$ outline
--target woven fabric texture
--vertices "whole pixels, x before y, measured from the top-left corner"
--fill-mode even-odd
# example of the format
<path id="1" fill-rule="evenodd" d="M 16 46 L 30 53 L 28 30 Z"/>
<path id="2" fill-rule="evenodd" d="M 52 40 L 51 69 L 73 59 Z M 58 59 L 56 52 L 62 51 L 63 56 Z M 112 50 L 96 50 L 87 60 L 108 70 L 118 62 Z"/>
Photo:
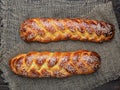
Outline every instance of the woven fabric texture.
<path id="1" fill-rule="evenodd" d="M 0 13 L 0 17 L 2 17 L 1 22 L 3 26 L 4 27 L 0 28 L 1 38 L 1 47 L 0 54 L 1 52 L 0 64 L 0 68 L 3 72 L 3 76 L 6 82 L 8 82 L 11 90 L 28 90 L 26 89 L 33 90 L 87 90 L 92 89 L 96 87 L 112 80 L 117 79 L 120 75 L 120 64 L 119 66 L 120 60 L 120 34 L 118 26 L 114 12 L 112 6 L 112 2 L 111 2 L 107 0 L 0 0 L 1 9 Z M 92 51 L 95 51 L 100 54 L 102 61 L 101 68 L 96 73 L 89 75 L 77 75 L 70 77 L 62 79 L 50 78 L 44 78 L 34 79 L 22 77 L 14 74 L 10 69 L 8 63 L 10 59 L 18 54 L 22 53 L 26 53 L 30 51 L 70 51 L 81 50 L 79 49 L 84 49 Z M 105 21 L 109 23 L 111 23 L 115 25 L 115 36 L 113 40 L 109 42 L 99 43 L 101 44 L 88 42 L 73 41 L 69 40 L 67 41 L 53 42 L 45 44 L 41 43 L 27 43 L 20 39 L 19 32 L 20 25 L 24 20 L 29 18 L 33 18 L 34 17 L 45 17 L 62 18 L 69 17 L 74 18 L 76 17 L 94 19 Z"/>

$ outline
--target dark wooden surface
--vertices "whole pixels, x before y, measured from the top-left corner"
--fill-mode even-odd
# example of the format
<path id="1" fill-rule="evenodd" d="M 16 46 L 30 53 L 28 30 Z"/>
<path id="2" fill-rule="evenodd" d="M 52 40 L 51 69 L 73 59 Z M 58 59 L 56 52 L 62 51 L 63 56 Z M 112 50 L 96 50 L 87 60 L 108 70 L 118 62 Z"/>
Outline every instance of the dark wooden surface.
<path id="1" fill-rule="evenodd" d="M 120 78 L 118 78 L 118 79 L 105 84 L 94 89 L 95 90 L 120 90 Z M 113 1 L 113 5 L 116 16 L 119 24 L 119 29 L 120 27 L 120 0 L 111 0 Z M 2 77 L 0 77 L 0 90 L 9 90 L 8 85 L 8 84 L 4 82 Z M 0 76 L 2 73 L 3 72 L 0 72 Z"/>

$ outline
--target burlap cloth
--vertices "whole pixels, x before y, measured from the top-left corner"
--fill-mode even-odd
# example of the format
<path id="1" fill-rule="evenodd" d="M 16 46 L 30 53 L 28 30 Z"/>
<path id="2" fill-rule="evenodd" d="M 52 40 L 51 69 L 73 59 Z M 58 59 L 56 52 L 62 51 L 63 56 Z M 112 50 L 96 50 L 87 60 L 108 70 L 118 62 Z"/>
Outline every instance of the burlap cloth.
<path id="1" fill-rule="evenodd" d="M 84 90 L 89 90 L 94 88 L 105 83 L 118 78 L 120 75 L 120 34 L 112 6 L 111 2 L 107 0 L 1 0 L 0 2 L 1 8 L 0 15 L 2 18 L 1 22 L 4 26 L 0 28 L 1 38 L 1 55 L 0 60 L 1 58 L 0 68 L 3 72 L 3 76 L 6 82 L 10 83 L 9 84 L 10 89 L 15 90 Z M 85 49 L 98 52 L 101 56 L 102 60 L 101 68 L 96 73 L 89 75 L 78 75 L 67 78 L 62 79 L 50 78 L 43 78 L 35 79 L 27 78 L 16 75 L 12 73 L 9 67 L 8 62 L 11 58 L 18 54 L 27 52 L 32 51 L 73 51 L 78 50 L 81 49 Z M 67 41 L 53 42 L 45 44 L 39 43 L 27 43 L 22 40 L 21 39 L 19 35 L 19 27 L 20 25 L 23 21 L 24 20 L 28 18 L 32 18 L 33 17 L 55 17 L 59 18 L 70 17 L 83 17 L 93 19 L 102 20 L 111 23 L 115 25 L 115 36 L 113 40 L 109 42 L 105 42 L 100 44 L 88 42 L 73 41 L 69 40 Z"/>

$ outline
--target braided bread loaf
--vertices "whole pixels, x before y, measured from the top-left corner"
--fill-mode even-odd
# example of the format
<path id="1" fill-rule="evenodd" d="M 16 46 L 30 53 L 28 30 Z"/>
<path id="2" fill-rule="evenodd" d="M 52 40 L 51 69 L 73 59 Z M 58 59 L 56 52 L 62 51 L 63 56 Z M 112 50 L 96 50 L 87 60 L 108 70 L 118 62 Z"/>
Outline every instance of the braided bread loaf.
<path id="1" fill-rule="evenodd" d="M 80 51 L 70 52 L 30 52 L 27 54 L 21 54 L 17 56 L 10 60 L 9 64 L 13 72 L 19 75 L 22 75 L 28 77 L 34 77 L 32 78 L 39 77 L 55 77 L 59 78 L 66 77 L 76 74 L 89 74 L 94 72 L 97 71 L 101 62 L 100 57 L 97 53 L 88 51 L 86 50 L 78 50 Z"/>
<path id="2" fill-rule="evenodd" d="M 20 31 L 20 35 L 22 38 L 23 39 L 28 42 L 34 41 L 43 42 L 47 42 L 63 40 L 69 40 L 67 39 L 73 40 L 88 41 L 95 42 L 99 42 L 108 41 L 112 39 L 114 35 L 114 26 L 110 24 L 100 21 L 95 20 L 91 20 L 75 18 L 68 19 L 68 18 L 61 19 L 49 18 L 33 18 L 25 21 L 21 26 Z"/>

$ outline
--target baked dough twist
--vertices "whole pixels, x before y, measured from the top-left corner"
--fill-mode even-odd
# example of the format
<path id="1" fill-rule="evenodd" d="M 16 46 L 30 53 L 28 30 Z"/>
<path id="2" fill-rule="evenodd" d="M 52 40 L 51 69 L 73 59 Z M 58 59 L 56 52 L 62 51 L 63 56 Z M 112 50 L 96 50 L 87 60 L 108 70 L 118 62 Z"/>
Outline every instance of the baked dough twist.
<path id="1" fill-rule="evenodd" d="M 12 71 L 17 74 L 20 75 L 28 77 L 36 78 L 37 77 L 52 77 L 61 78 L 71 76 L 75 74 L 90 74 L 98 70 L 99 67 L 101 62 L 100 57 L 96 52 L 92 52 L 85 50 L 78 50 L 80 51 L 68 52 L 30 52 L 26 54 L 21 54 L 17 56 L 10 60 L 9 64 Z"/>
<path id="2" fill-rule="evenodd" d="M 22 23 L 20 30 L 20 35 L 25 41 L 30 42 L 36 41 L 39 42 L 48 42 L 64 40 L 77 40 L 84 41 L 99 42 L 108 41 L 112 39 L 114 35 L 114 26 L 108 23 L 102 21 L 92 20 L 85 19 L 73 18 L 66 18 L 62 19 L 50 18 L 34 18 L 26 20 Z"/>

